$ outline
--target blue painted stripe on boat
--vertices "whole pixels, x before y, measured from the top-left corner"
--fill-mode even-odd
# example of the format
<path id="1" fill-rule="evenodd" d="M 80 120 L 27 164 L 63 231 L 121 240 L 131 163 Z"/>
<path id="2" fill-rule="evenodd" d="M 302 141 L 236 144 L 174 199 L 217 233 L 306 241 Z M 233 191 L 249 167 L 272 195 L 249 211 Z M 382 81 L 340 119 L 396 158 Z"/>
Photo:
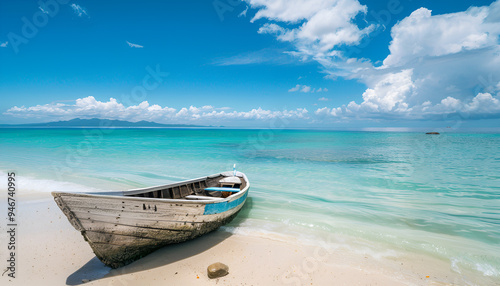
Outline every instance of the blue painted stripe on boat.
<path id="1" fill-rule="evenodd" d="M 235 192 L 239 192 L 240 190 L 241 189 L 237 188 L 221 187 L 211 187 L 203 189 L 206 191 L 218 191 Z"/>
<path id="2" fill-rule="evenodd" d="M 204 215 L 216 214 L 225 212 L 238 206 L 245 201 L 248 193 L 247 191 L 243 196 L 233 201 L 229 202 L 223 202 L 210 204 L 206 204 L 205 207 L 204 211 Z"/>

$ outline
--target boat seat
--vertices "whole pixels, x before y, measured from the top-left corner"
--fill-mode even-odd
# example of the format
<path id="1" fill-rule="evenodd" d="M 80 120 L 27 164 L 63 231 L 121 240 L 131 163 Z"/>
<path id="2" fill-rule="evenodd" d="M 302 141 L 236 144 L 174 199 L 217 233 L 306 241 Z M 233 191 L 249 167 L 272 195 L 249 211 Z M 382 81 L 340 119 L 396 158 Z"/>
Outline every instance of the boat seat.
<path id="1" fill-rule="evenodd" d="M 226 177 L 220 180 L 219 179 L 219 183 L 223 185 L 227 184 L 231 184 L 233 185 L 237 184 L 241 184 L 241 179 L 237 177 L 231 176 L 233 177 Z"/>
<path id="2" fill-rule="evenodd" d="M 235 176 L 230 176 L 228 177 L 224 177 L 223 179 L 219 180 L 219 185 L 221 193 L 220 196 L 224 198 L 228 197 L 234 193 L 240 191 L 240 187 L 242 182 L 240 178 Z"/>
<path id="3" fill-rule="evenodd" d="M 221 198 L 205 196 L 195 195 L 189 195 L 185 197 L 185 199 L 196 200 L 222 200 Z"/>

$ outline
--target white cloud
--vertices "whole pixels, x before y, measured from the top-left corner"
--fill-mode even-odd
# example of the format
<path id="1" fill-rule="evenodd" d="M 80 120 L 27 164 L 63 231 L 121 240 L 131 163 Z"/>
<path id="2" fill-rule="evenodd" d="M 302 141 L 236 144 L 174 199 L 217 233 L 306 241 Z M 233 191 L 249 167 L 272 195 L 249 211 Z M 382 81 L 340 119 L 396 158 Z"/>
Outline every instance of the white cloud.
<path id="1" fill-rule="evenodd" d="M 307 93 L 311 91 L 311 87 L 306 85 L 303 85 L 301 89 L 300 88 L 300 92 Z"/>
<path id="2" fill-rule="evenodd" d="M 472 101 L 464 106 L 464 111 L 475 114 L 487 114 L 500 113 L 500 101 L 498 96 L 493 97 L 490 93 L 480 93 L 475 97 L 474 97 Z"/>
<path id="3" fill-rule="evenodd" d="M 68 114 L 67 110 L 65 108 L 66 105 L 61 103 L 54 103 L 52 104 L 38 105 L 27 108 L 23 106 L 19 107 L 15 106 L 7 110 L 5 114 L 9 115 L 22 114 L 27 114 L 30 118 L 32 115 L 36 116 L 36 114 L 48 114 L 51 116 L 60 116 Z"/>
<path id="4" fill-rule="evenodd" d="M 297 84 L 296 86 L 288 90 L 288 92 L 294 92 L 298 91 L 301 87 L 301 85 Z"/>
<path id="5" fill-rule="evenodd" d="M 88 17 L 87 11 L 79 5 L 74 3 L 69 6 L 73 9 L 74 13 L 79 17 L 82 17 L 84 15 Z"/>
<path id="6" fill-rule="evenodd" d="M 4 48 L 7 47 L 9 42 L 7 40 L 6 42 L 0 43 L 0 47 Z"/>
<path id="7" fill-rule="evenodd" d="M 276 35 L 279 40 L 293 42 L 297 49 L 294 54 L 302 58 L 314 58 L 320 59 L 326 56 L 338 47 L 342 45 L 354 45 L 359 43 L 361 39 L 373 31 L 376 25 L 371 25 L 361 28 L 354 23 L 354 19 L 357 15 L 366 13 L 367 7 L 361 4 L 356 0 L 291 0 L 287 1 L 279 0 L 247 0 L 252 7 L 258 10 L 251 22 L 261 19 L 266 19 L 273 22 L 264 23 L 260 28 L 258 32 Z M 288 28 L 290 23 L 300 23 L 299 27 L 295 28 Z"/>
<path id="8" fill-rule="evenodd" d="M 325 97 L 322 97 L 317 100 L 319 101 L 329 101 L 329 99 Z"/>
<path id="9" fill-rule="evenodd" d="M 431 104 L 429 101 L 425 102 L 423 108 L 422 108 L 424 112 L 430 110 L 434 109 L 440 113 L 446 113 L 455 112 L 461 109 L 462 105 L 461 101 L 452 97 L 448 96 L 448 97 L 444 99 L 438 104 L 434 107 L 427 107 Z"/>
<path id="10" fill-rule="evenodd" d="M 322 114 L 329 111 L 331 116 L 356 117 L 368 118 L 377 114 L 376 117 L 384 114 L 389 116 L 394 114 L 405 115 L 412 111 L 406 102 L 408 98 L 412 96 L 415 86 L 412 80 L 412 75 L 413 71 L 411 70 L 404 70 L 398 73 L 388 73 L 379 78 L 373 88 L 369 88 L 362 94 L 363 100 L 360 104 L 352 101 L 346 106 L 338 107 L 328 111 L 323 109 L 321 111 L 316 110 Z"/>
<path id="11" fill-rule="evenodd" d="M 327 116 L 330 112 L 330 109 L 327 107 L 323 107 L 318 109 L 314 112 L 315 114 L 320 116 L 321 117 Z"/>
<path id="12" fill-rule="evenodd" d="M 412 61 L 416 59 L 428 56 L 440 56 L 497 45 L 500 28 L 498 23 L 485 21 L 490 14 L 490 7 L 471 7 L 467 11 L 462 12 L 431 16 L 431 11 L 425 8 L 420 8 L 394 26 L 391 31 L 391 34 L 393 39 L 389 47 L 391 54 L 383 61 L 384 67 L 399 66 Z"/>
<path id="13" fill-rule="evenodd" d="M 286 22 L 292 22 L 292 23 L 311 18 L 319 11 L 324 10 L 336 5 L 340 1 L 332 0 L 290 0 L 286 1 L 280 0 L 249 0 L 250 5 L 254 8 L 260 9 L 259 10 L 251 21 L 253 22 L 262 18 L 267 18 L 271 20 Z"/>
<path id="14" fill-rule="evenodd" d="M 263 63 L 283 64 L 290 63 L 295 63 L 295 59 L 287 54 L 281 49 L 267 48 L 259 50 L 243 53 L 233 56 L 226 57 L 215 60 L 213 64 L 222 66 L 237 65 L 264 64 Z"/>
<path id="15" fill-rule="evenodd" d="M 440 15 L 431 15 L 430 11 L 424 8 L 419 9 L 393 27 L 392 32 L 393 40 L 390 46 L 391 53 L 384 61 L 384 65 L 381 72 L 388 70 L 413 68 L 414 72 L 414 80 L 417 87 L 418 98 L 421 102 L 410 102 L 417 105 L 423 101 L 437 102 L 450 95 L 463 101 L 480 92 L 494 92 L 499 89 L 495 86 L 500 80 L 500 47 L 498 43 L 498 38 L 500 34 L 500 1 L 496 1 L 489 6 L 479 7 L 472 7 L 463 12 Z"/>
<path id="16" fill-rule="evenodd" d="M 107 102 L 98 101 L 92 96 L 87 97 L 77 99 L 74 104 L 54 103 L 29 107 L 22 106 L 20 107 L 15 106 L 7 110 L 4 114 L 19 117 L 30 118 L 51 119 L 56 118 L 59 120 L 71 119 L 76 117 L 85 118 L 91 118 L 96 117 L 106 119 L 114 119 L 134 121 L 144 120 L 167 123 L 170 122 L 186 122 L 212 120 L 267 120 L 279 118 L 296 119 L 307 119 L 308 111 L 304 108 L 300 108 L 293 110 L 273 111 L 259 108 L 248 111 L 237 111 L 227 112 L 232 108 L 226 107 L 217 108 L 208 105 L 199 107 L 192 106 L 188 107 L 184 107 L 179 110 L 168 107 L 162 107 L 156 104 L 150 105 L 146 100 L 136 105 L 126 107 L 115 99 L 111 98 Z"/>
<path id="17" fill-rule="evenodd" d="M 428 102 L 425 103 L 421 106 L 417 106 L 416 109 L 422 111 L 416 112 L 415 116 L 422 114 L 423 118 L 435 115 L 440 116 L 451 114 L 459 114 L 464 119 L 489 118 L 500 118 L 500 100 L 499 95 L 494 96 L 489 93 L 480 93 L 466 102 L 460 100 L 452 97 L 447 97 L 437 104 L 433 106 Z"/>
<path id="18" fill-rule="evenodd" d="M 267 23 L 265 24 L 259 28 L 258 33 L 261 34 L 280 34 L 285 32 L 285 29 L 276 24 L 272 23 Z"/>
<path id="19" fill-rule="evenodd" d="M 407 105 L 393 112 L 380 112 L 376 109 L 372 109 L 372 106 L 367 105 L 366 101 L 358 105 L 354 102 L 349 103 L 347 106 L 343 106 L 331 109 L 327 107 L 317 109 L 314 113 L 318 116 L 322 118 L 330 117 L 343 118 L 378 119 L 380 118 L 384 119 L 394 118 L 397 114 L 396 118 L 401 119 L 417 120 L 436 119 L 440 118 L 443 120 L 448 119 L 450 115 L 456 114 L 463 119 L 500 118 L 500 95 L 494 96 L 489 93 L 480 93 L 466 102 L 460 100 L 452 97 L 447 97 L 434 105 L 428 101 L 410 108 Z"/>
<path id="20" fill-rule="evenodd" d="M 375 67 L 371 61 L 363 58 L 351 58 L 340 48 L 357 45 L 377 27 L 367 24 L 363 26 L 359 21 L 355 22 L 354 18 L 366 13 L 367 7 L 354 0 L 246 0 L 256 12 L 252 22 L 260 23 L 259 33 L 273 35 L 279 40 L 293 43 L 295 49 L 286 53 L 302 61 L 313 60 L 321 64 L 328 78 L 342 77 L 357 80 L 367 86 L 361 102 L 351 102 L 339 107 L 324 109 L 318 109 L 320 114 L 327 114 L 339 117 L 421 119 L 437 114 L 445 114 L 453 112 L 472 112 L 472 117 L 480 117 L 479 111 L 492 116 L 496 109 L 485 109 L 485 102 L 489 102 L 490 106 L 496 106 L 496 95 L 500 90 L 500 47 L 499 43 L 500 27 L 500 1 L 498 0 L 487 6 L 470 8 L 465 11 L 438 15 L 432 15 L 431 11 L 423 7 L 415 11 L 392 27 L 391 32 L 392 40 L 389 46 L 390 52 L 380 67 Z M 295 85 L 289 92 L 298 92 L 303 91 L 304 85 Z M 325 90 L 318 88 L 305 88 L 310 92 L 320 92 Z"/>
<path id="21" fill-rule="evenodd" d="M 92 118 L 115 119 L 133 121 L 147 120 L 163 123 L 195 123 L 204 124 L 241 121 L 262 121 L 276 119 L 286 119 L 321 122 L 321 120 L 354 118 L 365 119 L 386 119 L 397 114 L 399 119 L 410 119 L 414 120 L 439 118 L 446 119 L 449 114 L 458 114 L 464 119 L 489 118 L 500 118 L 500 94 L 480 93 L 469 100 L 463 101 L 449 96 L 433 106 L 429 101 L 410 107 L 404 105 L 402 99 L 410 94 L 411 85 L 407 78 L 410 72 L 406 71 L 401 74 L 395 74 L 382 81 L 393 83 L 399 87 L 386 91 L 393 94 L 386 96 L 381 95 L 387 86 L 380 85 L 374 88 L 374 92 L 379 97 L 366 96 L 364 101 L 359 104 L 352 102 L 347 105 L 332 108 L 328 107 L 319 108 L 313 113 L 311 118 L 307 109 L 299 108 L 292 110 L 273 111 L 260 108 L 255 108 L 248 111 L 229 111 L 228 107 L 217 108 L 209 105 L 197 107 L 191 106 L 178 109 L 151 104 L 146 101 L 127 107 L 112 97 L 107 101 L 100 101 L 91 96 L 77 99 L 74 104 L 58 103 L 53 103 L 28 107 L 23 106 L 19 107 L 15 106 L 7 110 L 4 114 L 17 117 L 28 118 L 37 118 L 41 120 L 68 120 L 76 117 L 83 118 Z M 324 102 L 329 101 L 326 97 L 317 99 Z"/>
<path id="22" fill-rule="evenodd" d="M 295 38 L 308 44 L 313 44 L 315 48 L 319 48 L 320 51 L 325 52 L 330 50 L 339 45 L 350 45 L 359 43 L 362 37 L 373 31 L 374 26 L 370 26 L 364 29 L 361 29 L 351 21 L 360 13 L 366 13 L 366 6 L 363 6 L 356 1 L 337 1 L 334 6 L 319 11 L 305 23 L 296 32 Z"/>
<path id="23" fill-rule="evenodd" d="M 307 85 L 303 85 L 297 84 L 296 86 L 288 90 L 288 92 L 295 92 L 299 91 L 305 93 L 322 92 L 326 92 L 329 90 L 326 88 L 312 88 L 312 87 Z"/>
<path id="24" fill-rule="evenodd" d="M 319 117 L 317 118 L 323 119 L 329 117 L 335 117 L 339 116 L 342 112 L 342 110 L 339 106 L 339 108 L 333 108 L 331 109 L 327 107 L 317 109 L 314 113 Z"/>
<path id="25" fill-rule="evenodd" d="M 413 119 L 438 118 L 444 115 L 458 112 L 467 114 L 468 118 L 481 118 L 481 112 L 490 117 L 500 117 L 496 108 L 498 99 L 493 95 L 500 91 L 500 47 L 497 42 L 500 31 L 500 0 L 487 7 L 473 7 L 464 12 L 432 16 L 429 10 L 420 8 L 394 26 L 392 32 L 393 39 L 390 45 L 390 55 L 386 58 L 382 67 L 376 69 L 369 63 L 357 70 L 349 68 L 348 78 L 357 79 L 367 85 L 362 102 L 353 101 L 330 111 L 331 115 L 338 117 L 358 118 Z"/>
<path id="26" fill-rule="evenodd" d="M 345 118 L 376 119 L 429 119 L 438 117 L 445 118 L 444 115 L 457 113 L 466 114 L 467 119 L 480 118 L 484 114 L 494 117 L 500 118 L 500 101 L 495 97 L 488 93 L 480 93 L 465 104 L 460 100 L 449 96 L 443 99 L 435 105 L 428 101 L 410 106 L 407 102 L 415 95 L 415 84 L 412 78 L 413 70 L 404 70 L 398 73 L 389 73 L 376 80 L 373 88 L 368 88 L 363 94 L 363 101 L 359 104 L 353 101 L 346 105 L 330 109 L 326 107 L 317 109 L 314 114 L 325 117 L 329 116 Z"/>
<path id="27" fill-rule="evenodd" d="M 415 86 L 411 78 L 413 71 L 411 70 L 404 70 L 399 73 L 390 73 L 383 76 L 376 84 L 373 88 L 368 88 L 363 94 L 363 101 L 360 105 L 361 108 L 374 112 L 396 112 L 405 111 L 407 108 L 406 100 L 411 94 Z"/>
<path id="28" fill-rule="evenodd" d="M 247 112 L 239 112 L 235 111 L 231 112 L 220 111 L 220 112 L 215 111 L 204 113 L 203 114 L 202 118 L 232 119 L 243 119 L 250 120 L 248 119 L 259 120 L 267 120 L 279 118 L 296 119 L 306 119 L 308 111 L 304 108 L 299 108 L 295 110 L 274 111 L 268 110 L 264 110 L 259 107 L 258 109 L 253 109 Z"/>
<path id="29" fill-rule="evenodd" d="M 126 42 L 130 47 L 135 48 L 143 48 L 143 46 L 141 45 L 136 44 L 126 41 Z"/>

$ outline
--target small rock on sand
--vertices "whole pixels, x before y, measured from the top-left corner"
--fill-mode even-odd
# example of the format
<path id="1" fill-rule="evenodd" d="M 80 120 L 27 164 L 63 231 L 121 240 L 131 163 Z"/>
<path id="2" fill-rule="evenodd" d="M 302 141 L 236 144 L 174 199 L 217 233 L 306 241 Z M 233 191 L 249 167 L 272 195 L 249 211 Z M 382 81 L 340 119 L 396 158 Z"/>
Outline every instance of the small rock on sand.
<path id="1" fill-rule="evenodd" d="M 222 263 L 219 262 L 209 265 L 207 269 L 208 277 L 212 279 L 222 277 L 228 274 L 229 267 Z"/>

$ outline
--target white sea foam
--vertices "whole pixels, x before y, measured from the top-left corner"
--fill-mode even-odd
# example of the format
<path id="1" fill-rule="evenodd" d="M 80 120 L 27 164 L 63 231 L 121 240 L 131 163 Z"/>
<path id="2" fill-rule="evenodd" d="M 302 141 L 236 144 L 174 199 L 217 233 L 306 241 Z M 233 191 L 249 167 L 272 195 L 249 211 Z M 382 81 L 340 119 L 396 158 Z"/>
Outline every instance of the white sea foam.
<path id="1" fill-rule="evenodd" d="M 497 268 L 496 268 L 489 264 L 483 263 L 476 263 L 475 266 L 477 270 L 481 272 L 485 275 L 488 276 L 492 276 L 499 277 L 500 275 L 500 270 Z"/>
<path id="2" fill-rule="evenodd" d="M 451 258 L 451 265 L 453 270 L 459 273 L 462 273 L 461 268 L 465 267 L 470 269 L 474 269 L 478 271 L 484 275 L 484 276 L 495 277 L 500 277 L 500 269 L 499 269 L 488 263 L 484 262 L 474 262 L 467 259 L 455 257 Z"/>
<path id="3" fill-rule="evenodd" d="M 39 193 L 49 193 L 54 191 L 73 192 L 99 192 L 108 191 L 70 182 L 52 180 L 48 179 L 40 179 L 23 176 L 16 175 L 17 189 L 18 194 Z M 4 178 L 7 177 L 7 173 L 0 170 L 0 177 Z"/>
<path id="4" fill-rule="evenodd" d="M 321 234 L 316 232 L 308 233 L 293 230 L 289 227 L 284 228 L 278 223 L 265 223 L 251 219 L 247 219 L 237 227 L 227 226 L 221 227 L 221 230 L 239 235 L 270 239 L 276 241 L 289 242 L 301 245 L 316 247 L 320 247 L 328 251 L 345 250 L 359 255 L 370 256 L 376 260 L 380 260 L 392 257 L 398 257 L 400 254 L 396 251 L 377 247 L 353 238 L 338 234 L 323 232 Z"/>

